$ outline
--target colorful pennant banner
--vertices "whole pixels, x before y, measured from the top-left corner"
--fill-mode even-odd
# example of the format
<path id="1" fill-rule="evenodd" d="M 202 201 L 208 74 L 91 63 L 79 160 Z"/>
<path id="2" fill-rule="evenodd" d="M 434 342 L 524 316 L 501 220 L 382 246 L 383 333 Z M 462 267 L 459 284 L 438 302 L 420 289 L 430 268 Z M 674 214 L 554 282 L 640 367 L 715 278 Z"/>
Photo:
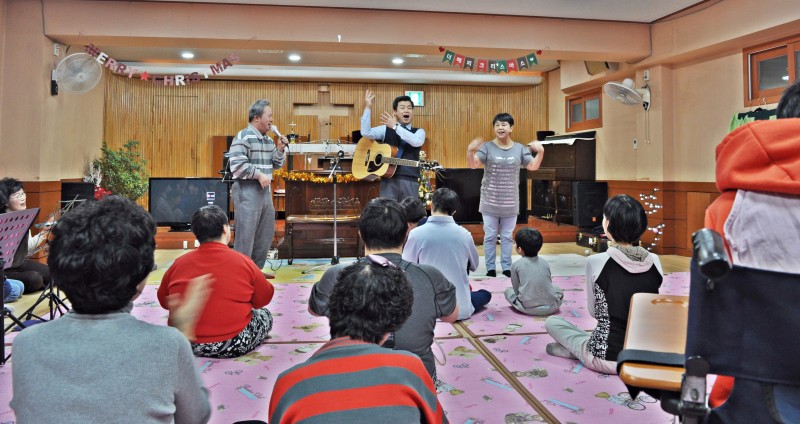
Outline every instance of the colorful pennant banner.
<path id="1" fill-rule="evenodd" d="M 479 72 L 490 73 L 507 73 L 530 69 L 533 65 L 538 64 L 537 54 L 541 55 L 542 51 L 538 50 L 525 56 L 514 59 L 498 60 L 483 59 L 470 57 L 448 50 L 443 47 L 439 47 L 439 51 L 445 53 L 441 62 L 448 62 L 451 66 L 455 66 L 461 69 Z"/>

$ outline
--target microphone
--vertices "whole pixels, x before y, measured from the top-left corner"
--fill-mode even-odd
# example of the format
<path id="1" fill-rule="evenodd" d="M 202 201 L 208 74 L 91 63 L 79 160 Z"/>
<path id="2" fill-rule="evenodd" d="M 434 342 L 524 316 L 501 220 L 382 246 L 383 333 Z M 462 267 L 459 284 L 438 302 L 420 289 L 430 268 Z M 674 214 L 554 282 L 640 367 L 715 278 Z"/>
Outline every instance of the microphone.
<path id="1" fill-rule="evenodd" d="M 279 139 L 283 138 L 283 136 L 279 131 L 276 125 L 272 124 L 274 125 L 271 125 L 270 129 L 274 134 L 278 136 Z M 283 144 L 288 147 L 289 144 L 287 139 L 287 142 L 284 142 Z"/>

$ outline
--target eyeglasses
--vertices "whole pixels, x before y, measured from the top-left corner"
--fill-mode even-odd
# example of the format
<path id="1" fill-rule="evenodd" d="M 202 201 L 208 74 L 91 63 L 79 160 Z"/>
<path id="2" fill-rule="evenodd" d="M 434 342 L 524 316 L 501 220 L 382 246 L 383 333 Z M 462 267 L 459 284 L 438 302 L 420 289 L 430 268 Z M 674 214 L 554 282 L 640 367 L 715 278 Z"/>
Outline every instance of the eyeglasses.
<path id="1" fill-rule="evenodd" d="M 390 267 L 397 268 L 397 265 L 382 256 L 374 254 L 367 255 L 367 257 L 373 264 L 379 265 L 383 267 Z"/>
<path id="2" fill-rule="evenodd" d="M 10 196 L 11 199 L 19 200 L 25 198 L 26 198 L 26 194 L 24 191 L 20 191 L 20 192 L 15 193 Z"/>

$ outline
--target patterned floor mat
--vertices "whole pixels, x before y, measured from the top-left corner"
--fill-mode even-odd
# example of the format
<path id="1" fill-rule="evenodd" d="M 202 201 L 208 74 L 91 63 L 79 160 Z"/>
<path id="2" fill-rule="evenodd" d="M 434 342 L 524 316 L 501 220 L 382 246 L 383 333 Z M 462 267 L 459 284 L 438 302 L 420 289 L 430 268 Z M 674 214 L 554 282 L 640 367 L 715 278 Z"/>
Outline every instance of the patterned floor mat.
<path id="1" fill-rule="evenodd" d="M 542 335 L 481 337 L 479 341 L 493 357 L 503 365 L 518 383 L 534 397 L 561 423 L 583 423 L 592 424 L 607 423 L 622 424 L 626 423 L 637 424 L 646 423 L 651 424 L 672 422 L 672 416 L 662 410 L 657 400 L 645 394 L 640 395 L 635 399 L 631 399 L 624 384 L 618 377 L 595 372 L 586 368 L 578 361 L 550 356 L 545 351 L 546 344 L 554 341 L 546 334 Z"/>
<path id="2" fill-rule="evenodd" d="M 504 292 L 507 287 L 511 287 L 511 279 L 503 277 L 485 279 L 471 282 L 472 290 L 485 289 L 492 292 L 492 300 L 486 308 L 475 314 L 469 319 L 461 322 L 472 336 L 506 334 L 545 333 L 544 321 L 547 317 L 536 317 L 525 315 L 515 310 L 505 299 Z M 560 316 L 588 331 L 596 326 L 596 320 L 590 316 L 586 307 L 586 295 L 583 276 L 553 277 L 553 283 L 564 290 L 564 301 L 559 312 L 554 316 Z"/>
<path id="3" fill-rule="evenodd" d="M 487 360 L 469 340 L 465 339 L 437 340 L 446 354 L 446 365 L 437 364 L 437 374 L 440 381 L 438 388 L 440 401 L 451 424 L 525 423 L 545 420 L 504 376 L 496 370 L 494 365 Z M 438 357 L 442 353 L 434 346 L 434 354 Z"/>
<path id="4" fill-rule="evenodd" d="M 298 342 L 323 342 L 329 340 L 329 329 L 327 318 L 312 316 L 307 309 L 308 300 L 311 290 L 312 284 L 274 284 L 275 293 L 268 307 L 273 316 L 273 326 L 268 343 Z M 157 298 L 157 287 L 149 284 L 134 304 L 132 315 L 148 323 L 159 325 L 166 325 L 168 314 L 159 304 Z M 460 337 L 460 333 L 450 323 L 438 322 L 435 328 L 434 335 L 438 338 Z"/>

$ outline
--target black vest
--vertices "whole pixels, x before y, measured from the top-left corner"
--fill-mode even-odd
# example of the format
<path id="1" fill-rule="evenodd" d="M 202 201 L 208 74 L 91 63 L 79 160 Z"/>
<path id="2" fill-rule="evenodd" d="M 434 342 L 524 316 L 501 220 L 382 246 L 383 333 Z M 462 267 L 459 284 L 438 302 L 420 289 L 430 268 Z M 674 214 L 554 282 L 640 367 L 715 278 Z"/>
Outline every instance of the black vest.
<path id="1" fill-rule="evenodd" d="M 401 158 L 417 161 L 419 160 L 419 153 L 422 147 L 414 147 L 408 144 L 401 139 L 393 128 L 387 126 L 383 142 L 391 145 L 399 149 L 404 146 Z M 400 178 L 410 180 L 417 181 L 420 175 L 419 172 L 419 168 L 404 166 L 398 166 L 393 178 Z M 415 133 L 419 129 L 411 127 L 410 133 Z"/>

